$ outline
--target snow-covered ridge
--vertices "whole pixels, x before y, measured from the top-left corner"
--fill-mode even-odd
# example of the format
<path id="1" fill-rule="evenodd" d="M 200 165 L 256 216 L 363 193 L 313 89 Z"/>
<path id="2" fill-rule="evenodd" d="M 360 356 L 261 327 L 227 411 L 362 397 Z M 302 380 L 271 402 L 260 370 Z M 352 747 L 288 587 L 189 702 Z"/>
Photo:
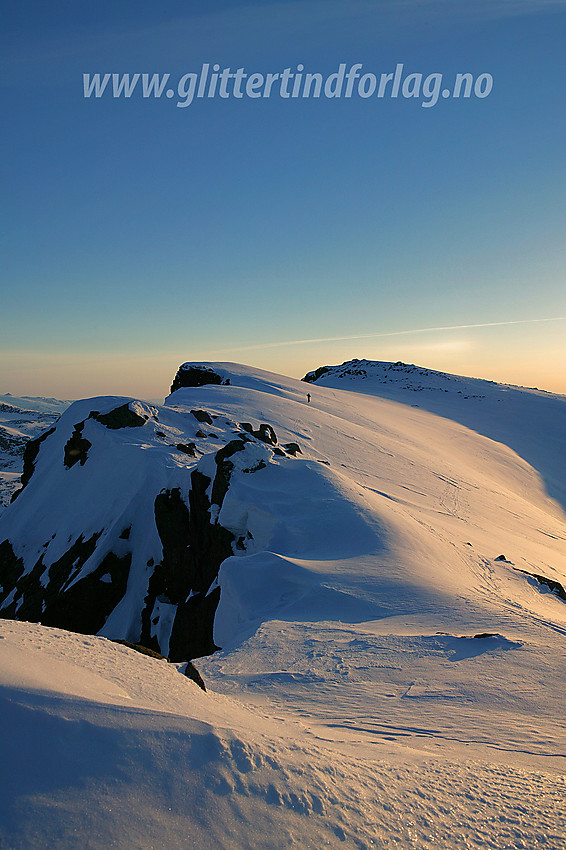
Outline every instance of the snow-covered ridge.
<path id="1" fill-rule="evenodd" d="M 551 396 L 556 395 L 536 388 L 528 388 L 498 383 L 494 381 L 461 376 L 402 362 L 374 361 L 363 359 L 353 359 L 336 366 L 323 366 L 307 373 L 303 379 L 306 383 L 325 382 L 334 378 L 370 380 L 378 380 L 382 385 L 393 384 L 413 392 L 429 391 L 434 392 L 454 392 L 469 398 L 485 398 L 487 393 L 495 391 L 501 394 L 510 389 L 515 389 L 525 392 Z"/>
<path id="2" fill-rule="evenodd" d="M 448 601 L 447 587 L 475 594 L 476 567 L 510 551 L 513 568 L 497 567 L 514 582 L 505 591 L 515 594 L 517 569 L 530 576 L 542 575 L 562 585 L 561 558 L 551 552 L 564 535 L 538 529 L 560 523 L 564 516 L 548 499 L 532 470 L 506 449 L 412 407 L 392 408 L 379 399 L 314 387 L 309 405 L 304 383 L 233 364 L 190 364 L 183 364 L 173 384 L 178 387 L 161 407 L 122 397 L 102 397 L 74 402 L 53 428 L 27 446 L 22 490 L 0 521 L 0 551 L 4 562 L 0 610 L 4 615 L 139 642 L 177 660 L 204 655 L 229 643 L 279 606 L 278 598 L 329 619 L 337 607 L 348 622 L 373 619 L 402 605 L 408 585 L 432 611 L 441 604 L 459 620 L 458 604 Z M 464 523 L 454 542 L 467 568 L 454 570 L 442 551 L 445 546 L 437 522 L 429 529 L 419 516 L 438 500 L 443 523 Z M 525 505 L 516 516 L 532 516 L 525 524 L 507 519 L 510 497 Z M 327 571 L 339 560 L 342 578 L 328 581 Z M 497 542 L 485 543 L 494 524 L 498 527 Z M 473 491 L 492 492 L 489 505 Z M 537 532 L 531 540 L 524 531 L 536 525 Z"/>
<path id="3" fill-rule="evenodd" d="M 325 366 L 310 372 L 303 378 L 305 382 L 327 387 L 334 387 L 399 402 L 423 409 L 460 423 L 475 431 L 512 448 L 543 476 L 547 490 L 566 509 L 566 453 L 564 449 L 564 436 L 566 432 L 566 396 L 535 389 L 502 384 L 491 381 L 454 375 L 400 362 L 395 363 L 355 359 L 336 366 Z"/>
<path id="4" fill-rule="evenodd" d="M 228 530 L 217 519 L 233 474 L 249 475 L 270 465 L 292 462 L 297 452 L 296 446 L 281 447 L 273 430 L 264 423 L 239 423 L 217 413 L 192 406 L 192 397 L 174 396 L 175 407 L 153 407 L 137 400 L 107 396 L 76 402 L 64 413 L 58 425 L 27 445 L 24 461 L 24 486 L 2 520 L 0 535 L 4 565 L 0 606 L 3 615 L 94 633 L 99 632 L 141 643 L 180 660 L 213 651 L 212 621 L 220 593 L 215 583 L 220 564 L 236 547 L 243 552 L 253 546 L 255 525 L 233 515 Z"/>
<path id="5" fill-rule="evenodd" d="M 128 398 L 104 397 L 77 402 L 28 450 L 26 486 L 0 519 L 0 615 L 44 623 L 0 622 L 0 713 L 13 735 L 0 737 L 0 761 L 9 779 L 0 797 L 0 840 L 11 846 L 113 846 L 289 847 L 402 848 L 563 846 L 566 656 L 566 518 L 538 469 L 506 445 L 420 405 L 426 394 L 409 390 L 411 401 L 359 390 L 371 380 L 336 378 L 336 386 L 304 382 L 234 364 L 192 363 L 163 406 Z M 490 414 L 491 425 L 519 431 L 532 416 L 544 435 L 553 434 L 552 409 L 504 392 Z M 206 695 L 168 665 L 104 640 L 104 636 L 140 642 L 180 661 L 195 655 L 208 688 Z M 559 470 L 566 449 L 556 429 L 552 451 Z M 477 411 L 486 400 L 457 398 L 456 405 Z M 507 399 L 523 400 L 523 414 L 510 416 Z M 101 636 L 79 636 L 52 626 L 61 626 Z"/>

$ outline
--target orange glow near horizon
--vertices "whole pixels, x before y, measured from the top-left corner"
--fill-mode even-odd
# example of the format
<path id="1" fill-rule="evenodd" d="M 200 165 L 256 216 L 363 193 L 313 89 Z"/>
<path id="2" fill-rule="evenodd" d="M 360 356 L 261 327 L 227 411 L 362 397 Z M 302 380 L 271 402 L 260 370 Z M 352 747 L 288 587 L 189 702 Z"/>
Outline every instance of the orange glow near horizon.
<path id="1" fill-rule="evenodd" d="M 62 353 L 20 351 L 2 355 L 3 366 L 0 393 L 76 399 L 100 395 L 121 395 L 155 399 L 165 397 L 178 367 L 183 361 L 240 362 L 273 372 L 298 378 L 321 365 L 335 365 L 353 358 L 413 363 L 434 370 L 566 394 L 565 350 L 558 333 L 546 334 L 546 340 L 524 340 L 519 333 L 516 339 L 510 339 L 508 334 L 489 346 L 476 336 L 454 334 L 400 341 L 402 340 L 363 340 L 307 344 L 290 347 L 243 351 L 196 351 L 189 346 L 184 350 L 165 352 L 118 352 L 101 356 L 99 352 Z"/>

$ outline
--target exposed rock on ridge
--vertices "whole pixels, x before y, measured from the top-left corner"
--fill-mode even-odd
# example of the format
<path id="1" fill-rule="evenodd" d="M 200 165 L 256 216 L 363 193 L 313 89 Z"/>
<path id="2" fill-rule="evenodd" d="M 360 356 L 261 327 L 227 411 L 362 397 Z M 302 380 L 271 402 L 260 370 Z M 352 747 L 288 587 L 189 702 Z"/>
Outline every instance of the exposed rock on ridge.
<path id="1" fill-rule="evenodd" d="M 178 662 L 215 652 L 212 626 L 221 591 L 217 578 L 222 561 L 236 553 L 245 553 L 255 537 L 243 522 L 234 529 L 224 526 L 219 515 L 233 480 L 265 469 L 270 463 L 296 456 L 298 444 L 289 444 L 289 452 L 279 449 L 274 429 L 268 423 L 239 425 L 214 412 L 181 403 L 179 396 L 173 406 L 156 409 L 141 402 L 100 399 L 73 404 L 56 426 L 29 445 L 23 480 L 27 491 L 0 523 L 0 616 L 37 622 L 84 633 L 99 633 L 142 646 Z M 34 523 L 32 511 L 39 497 L 43 506 L 41 520 Z M 198 428 L 199 423 L 214 424 L 215 434 L 206 434 Z"/>
<path id="2" fill-rule="evenodd" d="M 179 368 L 171 386 L 171 393 L 181 388 L 191 388 L 204 386 L 209 384 L 213 385 L 230 384 L 229 378 L 221 375 L 213 370 L 212 368 L 197 364 L 185 363 Z"/>

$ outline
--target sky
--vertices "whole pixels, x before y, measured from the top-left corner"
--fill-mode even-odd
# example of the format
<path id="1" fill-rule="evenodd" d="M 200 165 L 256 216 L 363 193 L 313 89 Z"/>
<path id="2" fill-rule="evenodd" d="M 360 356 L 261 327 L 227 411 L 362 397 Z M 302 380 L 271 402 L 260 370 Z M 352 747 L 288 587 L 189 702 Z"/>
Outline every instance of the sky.
<path id="1" fill-rule="evenodd" d="M 130 2 L 34 2 L 2 3 L 2 288 L 0 322 L 0 392 L 73 398 L 105 394 L 163 397 L 179 364 L 185 360 L 242 362 L 299 378 L 313 368 L 356 357 L 411 362 L 435 369 L 566 393 L 566 110 L 566 0 L 249 0 Z M 213 64 L 249 75 L 303 71 L 328 76 L 361 64 L 351 97 L 283 97 L 276 83 L 269 97 L 204 96 L 183 107 L 178 80 Z M 493 81 L 487 96 L 425 98 L 404 96 L 362 97 L 356 87 L 363 74 L 391 74 L 402 64 L 401 76 L 441 74 L 449 93 L 458 72 Z M 101 97 L 84 97 L 83 74 L 170 74 L 171 97 L 112 97 L 111 84 Z"/>

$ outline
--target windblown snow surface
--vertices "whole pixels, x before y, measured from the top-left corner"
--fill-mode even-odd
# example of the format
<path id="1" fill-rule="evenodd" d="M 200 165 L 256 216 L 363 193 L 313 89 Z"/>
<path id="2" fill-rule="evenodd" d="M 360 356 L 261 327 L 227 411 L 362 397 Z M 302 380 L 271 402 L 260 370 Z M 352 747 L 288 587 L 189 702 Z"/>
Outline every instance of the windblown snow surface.
<path id="1" fill-rule="evenodd" d="M 221 598 L 215 621 L 215 640 L 223 650 L 196 662 L 209 688 L 205 694 L 181 674 L 183 666 L 148 658 L 107 640 L 21 622 L 0 621 L 0 846 L 10 848 L 72 847 L 169 848 L 559 848 L 566 847 L 565 778 L 566 602 L 539 578 L 566 585 L 566 517 L 559 501 L 566 434 L 555 426 L 566 407 L 565 398 L 514 389 L 512 411 L 505 401 L 489 403 L 491 435 L 464 426 L 457 410 L 482 421 L 482 404 L 471 381 L 461 402 L 446 393 L 449 403 L 430 412 L 387 390 L 376 377 L 371 388 L 356 375 L 310 384 L 231 364 L 217 364 L 230 385 L 177 390 L 159 412 L 160 421 L 197 407 L 235 422 L 271 423 L 281 443 L 298 442 L 302 452 L 290 461 L 275 457 L 254 474 L 233 479 L 217 519 L 237 537 L 244 528 L 253 531 L 253 544 L 224 562 L 220 571 Z M 537 427 L 537 454 L 519 451 L 523 427 Z"/>

